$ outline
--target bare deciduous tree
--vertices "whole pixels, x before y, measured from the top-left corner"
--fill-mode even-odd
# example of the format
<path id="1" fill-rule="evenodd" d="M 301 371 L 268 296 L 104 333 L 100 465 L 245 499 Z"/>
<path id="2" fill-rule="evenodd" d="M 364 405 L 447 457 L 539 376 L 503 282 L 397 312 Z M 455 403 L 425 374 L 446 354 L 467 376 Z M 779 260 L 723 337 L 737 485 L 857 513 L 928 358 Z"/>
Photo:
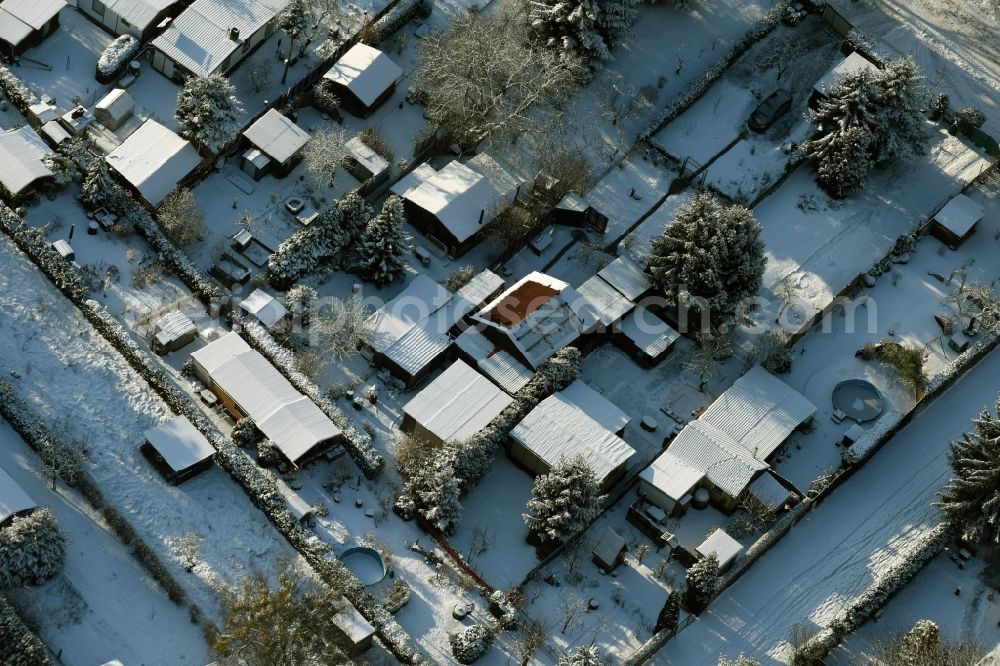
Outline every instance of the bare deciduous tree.
<path id="1" fill-rule="evenodd" d="M 188 188 L 179 188 L 170 192 L 160 205 L 157 211 L 157 219 L 165 234 L 178 246 L 185 247 L 202 239 L 204 232 L 204 215 L 193 193 Z"/>
<path id="2" fill-rule="evenodd" d="M 466 16 L 455 19 L 448 29 L 423 39 L 414 79 L 423 99 L 424 113 L 433 125 L 440 126 L 467 150 L 488 138 L 498 143 L 525 135 L 543 134 L 546 128 L 556 121 L 561 107 L 576 87 L 580 65 L 563 59 L 554 50 L 530 48 L 524 21 L 513 3 L 506 3 L 489 16 Z"/>
<path id="3" fill-rule="evenodd" d="M 558 611 L 563 622 L 561 630 L 561 634 L 565 634 L 568 629 L 576 625 L 587 611 L 588 607 L 588 602 L 584 598 L 572 591 L 567 591 L 560 599 L 558 606 Z"/>
<path id="4" fill-rule="evenodd" d="M 339 125 L 334 125 L 330 128 L 313 133 L 311 140 L 303 147 L 303 163 L 306 169 L 315 179 L 319 187 L 330 187 L 334 181 L 337 167 L 341 165 L 348 153 L 346 146 L 348 138 L 346 133 Z"/>

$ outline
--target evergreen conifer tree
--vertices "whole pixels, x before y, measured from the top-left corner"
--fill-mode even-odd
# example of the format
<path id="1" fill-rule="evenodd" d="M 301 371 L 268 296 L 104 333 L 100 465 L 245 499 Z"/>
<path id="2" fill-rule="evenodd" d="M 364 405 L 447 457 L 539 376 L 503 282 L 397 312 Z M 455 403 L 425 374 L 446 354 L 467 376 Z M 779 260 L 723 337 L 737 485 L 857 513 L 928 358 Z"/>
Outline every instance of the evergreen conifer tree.
<path id="1" fill-rule="evenodd" d="M 560 544 L 589 525 L 599 514 L 605 497 L 600 495 L 598 483 L 594 471 L 582 456 L 578 455 L 555 464 L 547 474 L 541 475 L 535 479 L 532 496 L 527 505 L 528 513 L 523 515 L 526 526 L 545 543 Z"/>

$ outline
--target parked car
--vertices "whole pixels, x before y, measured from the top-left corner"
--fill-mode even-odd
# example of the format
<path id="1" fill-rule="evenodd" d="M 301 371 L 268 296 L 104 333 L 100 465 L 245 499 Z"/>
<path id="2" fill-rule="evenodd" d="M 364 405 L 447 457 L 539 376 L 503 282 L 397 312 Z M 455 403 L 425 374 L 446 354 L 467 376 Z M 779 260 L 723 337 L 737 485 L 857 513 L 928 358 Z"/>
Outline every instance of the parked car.
<path id="1" fill-rule="evenodd" d="M 769 128 L 778 118 L 790 109 L 792 100 L 791 92 L 784 89 L 778 89 L 773 92 L 760 103 L 748 119 L 748 128 L 756 132 L 762 132 Z"/>

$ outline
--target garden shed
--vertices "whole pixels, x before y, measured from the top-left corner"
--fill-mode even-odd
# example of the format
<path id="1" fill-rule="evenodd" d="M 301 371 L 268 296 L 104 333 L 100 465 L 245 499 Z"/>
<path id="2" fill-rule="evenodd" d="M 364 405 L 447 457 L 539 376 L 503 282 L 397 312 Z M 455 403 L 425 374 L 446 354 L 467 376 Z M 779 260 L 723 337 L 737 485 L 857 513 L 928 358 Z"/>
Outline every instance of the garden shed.
<path id="1" fill-rule="evenodd" d="M 622 321 L 614 339 L 639 365 L 646 367 L 652 367 L 662 361 L 673 349 L 676 342 L 681 335 L 664 321 L 647 309 L 640 306 L 631 311 Z"/>
<path id="2" fill-rule="evenodd" d="M 289 312 L 280 301 L 263 290 L 258 288 L 240 302 L 240 308 L 252 316 L 266 328 L 270 329 L 288 316 Z"/>
<path id="3" fill-rule="evenodd" d="M 242 136 L 252 147 L 243 153 L 241 165 L 242 170 L 258 180 L 268 171 L 277 176 L 285 176 L 292 170 L 300 158 L 302 149 L 310 139 L 310 135 L 290 119 L 272 107 L 244 131 Z M 260 160 L 255 159 L 258 153 L 268 157 L 262 169 Z"/>
<path id="4" fill-rule="evenodd" d="M 109 166 L 151 205 L 156 206 L 201 163 L 201 159 L 193 145 L 156 121 L 149 118 L 105 158 Z"/>
<path id="5" fill-rule="evenodd" d="M 974 233 L 978 223 L 984 216 L 985 212 L 983 206 L 965 194 L 960 193 L 950 199 L 946 205 L 933 216 L 930 228 L 930 233 L 949 246 L 957 246 Z"/>
<path id="6" fill-rule="evenodd" d="M 130 34 L 143 42 L 152 36 L 157 26 L 171 11 L 179 3 L 175 0 L 108 0 L 104 3 L 100 0 L 78 0 L 77 7 L 83 14 L 102 27 L 116 35 Z"/>
<path id="7" fill-rule="evenodd" d="M 166 477 L 172 484 L 179 484 L 210 467 L 215 450 L 205 437 L 190 421 L 186 416 L 178 416 L 144 433 L 145 441 L 140 448 L 146 456 Z"/>
<path id="8" fill-rule="evenodd" d="M 362 43 L 357 43 L 344 54 L 324 76 L 335 94 L 353 114 L 364 117 L 369 115 L 393 94 L 396 84 L 403 75 L 403 71 L 388 55 L 377 49 Z"/>
<path id="9" fill-rule="evenodd" d="M 155 322 L 153 330 L 154 336 L 152 346 L 154 351 L 162 354 L 175 351 L 194 341 L 197 336 L 197 328 L 191 319 L 179 311 L 172 311 L 163 316 Z"/>
<path id="10" fill-rule="evenodd" d="M 742 545 L 721 528 L 717 528 L 713 533 L 708 536 L 696 549 L 697 554 L 702 558 L 714 553 L 718 557 L 720 573 L 726 571 L 735 559 L 743 549 Z"/>
<path id="11" fill-rule="evenodd" d="M 348 644 L 347 651 L 349 657 L 357 657 L 370 647 L 375 633 L 375 629 L 352 604 L 344 600 L 344 608 L 334 616 L 333 622 L 335 627 L 342 635 Z"/>
<path id="12" fill-rule="evenodd" d="M 53 153 L 36 131 L 27 125 L 16 129 L 0 133 L 0 185 L 9 202 L 16 203 L 31 193 L 39 182 L 53 175 L 44 162 L 44 158 Z"/>
<path id="13" fill-rule="evenodd" d="M 606 527 L 594 547 L 592 553 L 592 560 L 604 573 L 610 573 L 623 562 L 627 548 L 626 540 L 610 527 Z"/>
<path id="14" fill-rule="evenodd" d="M 103 97 L 95 106 L 94 116 L 96 120 L 106 128 L 113 131 L 121 127 L 123 123 L 133 116 L 134 109 L 134 100 L 124 88 L 116 88 Z"/>
<path id="15" fill-rule="evenodd" d="M 440 445 L 448 441 L 462 441 L 478 433 L 506 408 L 514 400 L 481 374 L 461 360 L 457 360 L 453 364 L 409 401 L 403 408 L 404 414 L 402 430 L 416 437 L 427 440 L 431 445 Z"/>
<path id="16" fill-rule="evenodd" d="M 864 70 L 878 71 L 878 67 L 858 52 L 853 52 L 827 72 L 814 85 L 808 104 L 812 108 L 817 108 L 820 101 L 825 99 L 832 88 L 841 77 Z"/>
<path id="17" fill-rule="evenodd" d="M 38 44 L 59 27 L 59 12 L 68 5 L 64 0 L 3 0 L 0 4 L 0 47 L 5 55 L 9 57 L 18 55 Z"/>
<path id="18" fill-rule="evenodd" d="M 38 506 L 4 468 L 0 466 L 0 528 L 16 516 L 27 514 Z"/>
<path id="19" fill-rule="evenodd" d="M 599 271 L 597 275 L 628 299 L 635 302 L 652 292 L 652 285 L 642 267 L 637 263 L 628 257 L 623 256 L 617 258 Z"/>
<path id="20" fill-rule="evenodd" d="M 390 173 L 390 165 L 388 161 L 363 142 L 359 136 L 355 136 L 346 143 L 345 147 L 348 153 L 345 163 L 345 169 L 362 184 L 362 195 L 383 184 L 388 178 Z"/>
<path id="21" fill-rule="evenodd" d="M 614 327 L 631 311 L 635 308 L 635 303 L 630 300 L 609 284 L 600 275 L 594 275 L 576 288 L 576 291 L 590 307 L 592 315 L 600 321 L 603 330 L 607 331 Z"/>

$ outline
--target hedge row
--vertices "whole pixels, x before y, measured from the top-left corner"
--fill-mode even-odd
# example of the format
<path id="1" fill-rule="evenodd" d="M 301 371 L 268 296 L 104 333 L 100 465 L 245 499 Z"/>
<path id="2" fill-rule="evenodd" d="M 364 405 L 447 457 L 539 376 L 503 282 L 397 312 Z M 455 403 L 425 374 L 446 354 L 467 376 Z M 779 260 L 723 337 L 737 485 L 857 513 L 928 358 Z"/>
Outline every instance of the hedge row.
<path id="1" fill-rule="evenodd" d="M 4 596 L 0 595 L 0 642 L 0 663 L 9 666 L 47 666 L 51 664 L 42 641 L 33 633 L 27 627 Z"/>
<path id="2" fill-rule="evenodd" d="M 647 141 L 667 124 L 677 117 L 704 95 L 713 83 L 724 75 L 735 62 L 755 44 L 768 35 L 783 20 L 794 14 L 789 3 L 781 2 L 775 6 L 746 32 L 741 39 L 732 46 L 727 53 L 709 68 L 702 77 L 687 84 L 674 101 L 670 103 L 650 125 L 640 133 L 639 139 Z"/>
<path id="3" fill-rule="evenodd" d="M 29 107 L 38 102 L 38 98 L 32 90 L 6 66 L 0 65 L 0 89 L 13 104 L 26 115 Z"/>
<path id="4" fill-rule="evenodd" d="M 0 205 L 0 225 L 15 242 L 78 308 L 88 320 L 160 396 L 175 413 L 187 416 L 215 447 L 217 463 L 232 476 L 252 501 L 271 521 L 328 585 L 335 589 L 344 589 L 344 594 L 376 629 L 389 651 L 404 663 L 420 663 L 423 658 L 413 645 L 412 640 L 393 618 L 364 587 L 354 574 L 336 559 L 333 549 L 300 524 L 288 508 L 273 476 L 257 464 L 216 429 L 192 399 L 181 391 L 169 376 L 135 340 L 124 327 L 97 302 L 89 299 L 78 275 L 73 280 L 69 276 L 76 271 L 54 251 L 37 229 L 27 224 L 5 206 Z"/>
<path id="5" fill-rule="evenodd" d="M 367 478 L 374 479 L 381 473 L 385 463 L 383 456 L 373 447 L 371 436 L 357 429 L 353 424 L 350 418 L 329 399 L 318 385 L 297 369 L 293 354 L 274 339 L 272 335 L 257 321 L 241 313 L 233 312 L 232 317 L 234 329 L 238 329 L 247 342 L 270 361 L 289 381 L 296 389 L 310 398 L 344 433 L 344 447 Z"/>
<path id="6" fill-rule="evenodd" d="M 46 425 L 31 408 L 18 397 L 9 383 L 0 378 L 0 415 L 20 434 L 22 438 L 39 456 L 46 465 L 55 469 L 67 484 L 78 489 L 96 511 L 101 512 L 112 530 L 126 546 L 130 546 L 135 557 L 161 586 L 173 603 L 185 606 L 188 602 L 185 592 L 156 553 L 143 542 L 127 519 L 107 502 L 96 483 L 84 470 L 84 463 L 79 453 L 52 433 Z M 196 619 L 200 617 L 200 610 L 191 603 L 192 617 Z"/>
<path id="7" fill-rule="evenodd" d="M 429 0 L 401 0 L 398 4 L 372 23 L 362 40 L 371 45 L 376 46 L 393 35 L 416 16 L 426 17 L 430 15 L 432 7 Z"/>

